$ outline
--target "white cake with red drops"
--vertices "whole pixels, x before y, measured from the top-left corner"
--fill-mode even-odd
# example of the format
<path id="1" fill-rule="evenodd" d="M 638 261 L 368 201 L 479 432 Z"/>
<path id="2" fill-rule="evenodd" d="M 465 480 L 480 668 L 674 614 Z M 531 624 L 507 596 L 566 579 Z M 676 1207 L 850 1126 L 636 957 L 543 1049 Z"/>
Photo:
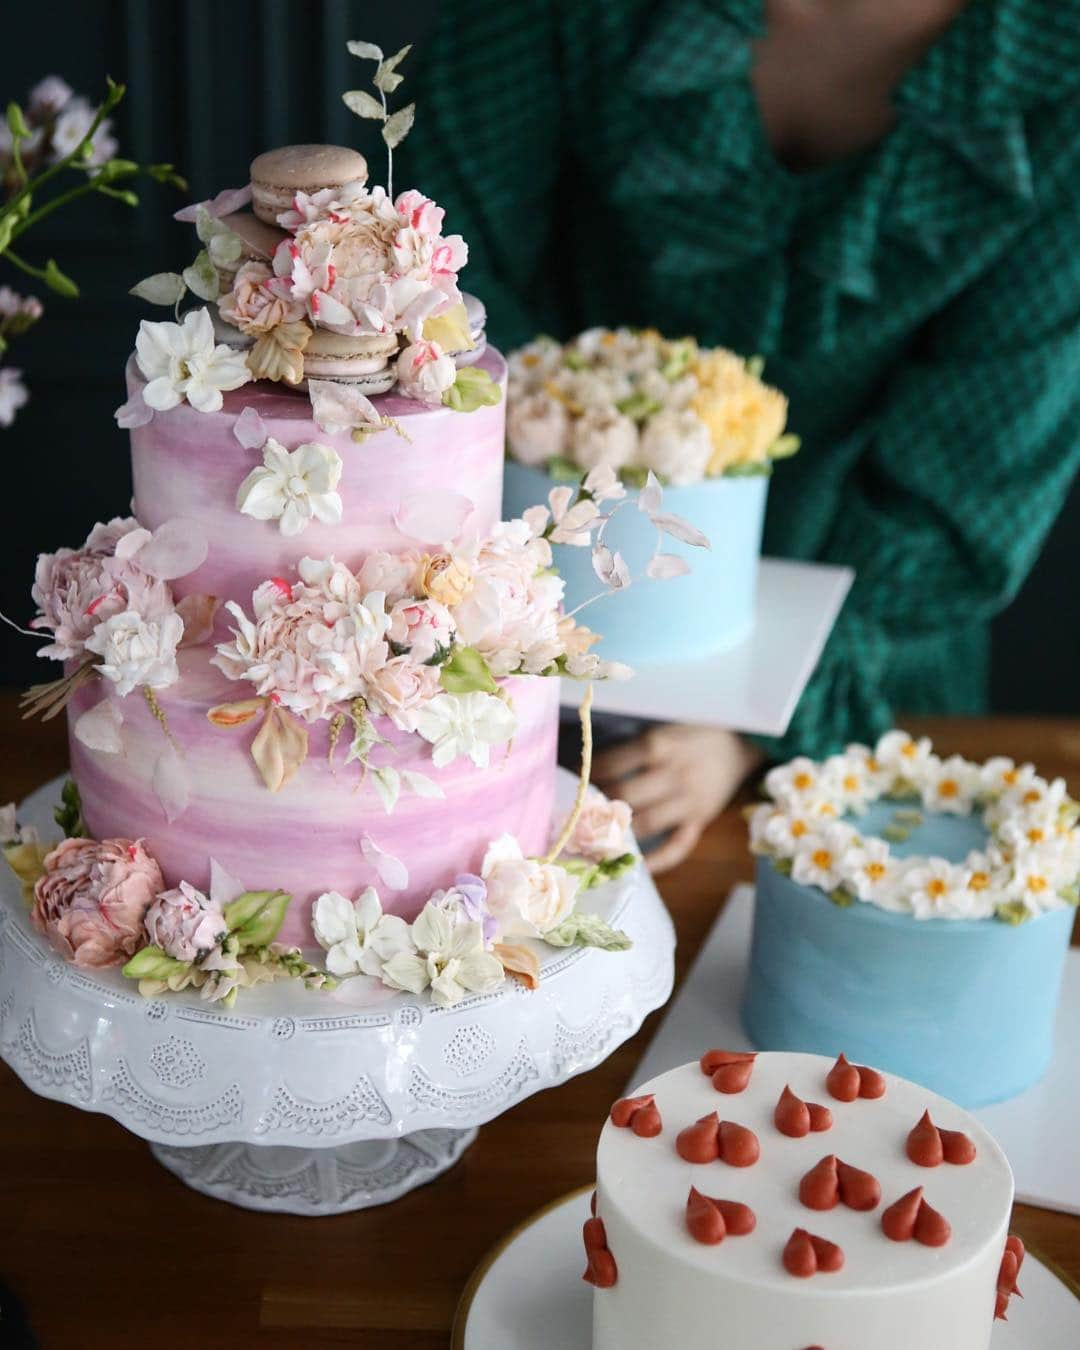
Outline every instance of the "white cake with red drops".
<path id="1" fill-rule="evenodd" d="M 709 1051 L 699 1060 L 656 1077 L 614 1105 L 599 1141 L 593 1215 L 585 1224 L 586 1280 L 595 1286 L 593 1350 L 653 1350 L 667 1344 L 686 1350 L 929 1350 L 988 1350 L 995 1318 L 1006 1316 L 1024 1254 L 1022 1242 L 1008 1233 L 1013 1197 L 1013 1174 L 999 1146 L 968 1112 L 908 1081 L 848 1061 L 803 1054 Z"/>

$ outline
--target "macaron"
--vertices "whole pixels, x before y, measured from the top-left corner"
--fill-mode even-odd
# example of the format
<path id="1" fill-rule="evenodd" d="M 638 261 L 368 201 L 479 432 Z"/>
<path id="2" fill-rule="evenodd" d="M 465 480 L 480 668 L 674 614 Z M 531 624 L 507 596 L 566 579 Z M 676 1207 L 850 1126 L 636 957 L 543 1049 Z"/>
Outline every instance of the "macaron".
<path id="1" fill-rule="evenodd" d="M 247 350 L 253 346 L 255 341 L 254 337 L 244 333 L 239 329 L 225 321 L 220 314 L 216 304 L 209 307 L 214 334 L 215 343 L 225 345 L 234 350 L 239 351 Z"/>
<path id="2" fill-rule="evenodd" d="M 464 304 L 471 337 L 474 345 L 469 351 L 451 353 L 457 366 L 468 366 L 478 362 L 486 350 L 486 309 L 482 301 L 470 294 L 463 292 L 462 297 Z"/>
<path id="3" fill-rule="evenodd" d="M 221 217 L 219 221 L 241 240 L 241 253 L 234 265 L 216 268 L 223 290 L 231 289 L 234 275 L 244 263 L 256 260 L 270 266 L 275 251 L 282 240 L 288 237 L 287 232 L 277 226 L 268 224 L 248 211 L 240 211 Z"/>
<path id="4" fill-rule="evenodd" d="M 282 147 L 259 155 L 251 162 L 252 209 L 260 221 L 277 226 L 277 216 L 289 210 L 297 192 L 312 194 L 327 188 L 339 188 L 352 184 L 364 185 L 367 178 L 367 164 L 363 155 L 349 148 L 327 145 L 308 144 Z"/>
<path id="5" fill-rule="evenodd" d="M 398 334 L 347 336 L 316 327 L 304 351 L 304 377 L 327 380 L 353 386 L 369 397 L 389 390 L 395 382 L 396 374 L 393 364 L 399 349 Z"/>

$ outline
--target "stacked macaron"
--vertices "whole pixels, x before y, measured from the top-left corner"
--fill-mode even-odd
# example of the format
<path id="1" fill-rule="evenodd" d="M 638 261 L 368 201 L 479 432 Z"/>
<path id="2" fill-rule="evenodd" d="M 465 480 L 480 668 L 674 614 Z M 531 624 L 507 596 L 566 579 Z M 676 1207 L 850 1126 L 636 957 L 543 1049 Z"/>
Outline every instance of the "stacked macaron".
<path id="1" fill-rule="evenodd" d="M 293 208 L 297 193 L 311 195 L 331 189 L 336 193 L 363 188 L 367 178 L 367 164 L 362 154 L 344 147 L 308 144 L 283 147 L 260 154 L 250 165 L 253 211 L 258 220 L 278 227 L 280 216 Z"/>

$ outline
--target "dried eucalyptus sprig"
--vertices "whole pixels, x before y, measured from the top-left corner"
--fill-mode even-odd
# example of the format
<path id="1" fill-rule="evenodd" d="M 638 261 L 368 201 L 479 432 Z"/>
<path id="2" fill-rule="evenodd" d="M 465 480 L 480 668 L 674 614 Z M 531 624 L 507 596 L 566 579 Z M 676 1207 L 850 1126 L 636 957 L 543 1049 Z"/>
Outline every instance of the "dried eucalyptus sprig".
<path id="1" fill-rule="evenodd" d="M 378 63 L 371 83 L 376 91 L 375 96 L 363 90 L 350 90 L 341 95 L 345 104 L 358 117 L 381 122 L 381 135 L 387 147 L 387 173 L 386 192 L 392 199 L 393 150 L 405 139 L 412 127 L 415 115 L 415 103 L 410 103 L 390 114 L 386 95 L 397 90 L 405 77 L 396 69 L 412 49 L 410 43 L 388 58 L 376 44 L 351 39 L 347 44 L 348 50 L 353 56 Z"/>

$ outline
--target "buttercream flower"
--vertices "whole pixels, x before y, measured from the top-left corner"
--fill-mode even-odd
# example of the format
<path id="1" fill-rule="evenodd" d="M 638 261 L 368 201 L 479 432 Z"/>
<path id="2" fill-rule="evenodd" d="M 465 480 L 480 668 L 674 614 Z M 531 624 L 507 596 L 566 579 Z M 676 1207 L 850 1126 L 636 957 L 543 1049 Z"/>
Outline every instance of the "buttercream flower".
<path id="1" fill-rule="evenodd" d="M 918 779 L 923 804 L 928 810 L 945 814 L 968 815 L 981 785 L 981 776 L 977 767 L 959 756 L 952 756 L 943 761 L 932 755 L 919 766 Z"/>
<path id="2" fill-rule="evenodd" d="M 409 599 L 398 601 L 390 612 L 389 639 L 397 647 L 406 649 L 414 662 L 421 664 L 444 658 L 452 645 L 454 636 L 453 619 L 448 608 L 434 599 Z"/>
<path id="3" fill-rule="evenodd" d="M 159 947 L 173 959 L 186 962 L 196 961 L 205 956 L 229 930 L 221 909 L 200 891 L 182 880 L 178 887 L 160 893 L 147 911 L 144 922 L 150 943 Z"/>
<path id="4" fill-rule="evenodd" d="M 512 739 L 517 725 L 515 714 L 507 702 L 495 695 L 474 691 L 466 694 L 441 693 L 417 709 L 415 719 L 416 729 L 423 738 L 433 744 L 432 761 L 435 767 L 442 767 L 463 756 L 467 757 L 479 768 L 487 768 L 492 746 L 503 744 Z"/>
<path id="5" fill-rule="evenodd" d="M 85 643 L 85 649 L 102 657 L 98 667 L 101 674 L 116 684 L 118 695 L 125 696 L 137 687 L 162 688 L 174 683 L 179 676 L 176 660 L 176 652 L 184 631 L 183 620 L 175 612 L 158 619 L 145 619 L 137 610 L 127 610 L 98 624 Z"/>
<path id="6" fill-rule="evenodd" d="M 807 804 L 804 800 L 799 802 L 789 802 L 763 819 L 760 826 L 762 841 L 781 857 L 790 858 L 813 836 L 822 819 L 811 809 L 807 809 Z"/>
<path id="7" fill-rule="evenodd" d="M 440 235 L 446 211 L 429 198 L 417 190 L 411 189 L 400 194 L 394 201 L 395 210 L 410 228 L 422 234 Z"/>
<path id="8" fill-rule="evenodd" d="M 459 604 L 471 590 L 474 580 L 472 569 L 465 558 L 444 552 L 431 555 L 423 554 L 417 566 L 416 585 L 419 593 L 445 606 L 453 606 Z"/>
<path id="9" fill-rule="evenodd" d="M 566 847 L 567 853 L 596 862 L 610 861 L 626 853 L 630 843 L 631 809 L 627 802 L 609 798 L 591 785 L 587 792 L 585 802 Z"/>
<path id="10" fill-rule="evenodd" d="M 649 418 L 642 431 L 636 461 L 674 486 L 691 485 L 704 479 L 713 450 L 709 430 L 696 413 L 690 410 L 663 409 Z"/>
<path id="11" fill-rule="evenodd" d="M 266 284 L 273 276 L 271 269 L 261 262 L 250 261 L 241 265 L 233 278 L 231 291 L 219 299 L 219 311 L 223 319 L 248 335 L 261 335 L 282 324 L 295 322 L 304 318 L 306 309 L 302 302 L 273 292 Z"/>
<path id="12" fill-rule="evenodd" d="M 342 471 L 342 459 L 332 447 L 316 443 L 305 443 L 290 451 L 271 436 L 263 446 L 263 465 L 253 469 L 241 483 L 236 499 L 237 509 L 259 520 L 277 520 L 282 534 L 290 537 L 302 532 L 314 518 L 328 524 L 339 524 L 342 518 L 343 504 L 337 489 Z"/>
<path id="13" fill-rule="evenodd" d="M 453 1006 L 469 993 L 486 993 L 498 987 L 504 978 L 503 967 L 496 957 L 485 949 L 481 923 L 456 921 L 445 909 L 429 901 L 411 926 L 410 937 L 415 950 L 399 952 L 383 964 L 381 978 L 389 986 L 417 994 L 430 986 L 433 1002 L 441 1006 Z"/>
<path id="14" fill-rule="evenodd" d="M 11 367 L 0 368 L 0 427 L 6 428 L 11 426 L 19 409 L 26 405 L 30 394 L 22 380 L 22 371 Z"/>
<path id="15" fill-rule="evenodd" d="M 487 901 L 487 887 L 483 878 L 474 874 L 458 874 L 449 890 L 433 892 L 429 902 L 436 905 L 451 915 L 455 922 L 477 923 L 481 925 L 485 947 L 490 948 L 498 937 L 498 922 L 491 913 Z"/>
<path id="16" fill-rule="evenodd" d="M 884 769 L 889 771 L 896 777 L 908 781 L 914 781 L 932 755 L 932 744 L 928 738 L 913 739 L 907 732 L 895 730 L 882 735 L 874 750 L 874 758 Z"/>
<path id="17" fill-rule="evenodd" d="M 777 766 L 768 772 L 764 781 L 765 790 L 775 800 L 783 802 L 802 798 L 819 791 L 824 785 L 824 769 L 812 760 L 800 755 L 788 763 Z"/>
<path id="18" fill-rule="evenodd" d="M 136 343 L 136 362 L 148 382 L 143 392 L 144 402 L 156 411 L 169 410 L 185 400 L 198 411 L 206 413 L 219 411 L 223 404 L 223 392 L 236 389 L 250 381 L 251 377 L 244 355 L 222 344 L 216 346 L 210 314 L 205 307 L 187 312 L 181 323 L 142 321 Z"/>
<path id="19" fill-rule="evenodd" d="M 764 384 L 739 357 L 721 348 L 700 354 L 692 369 L 700 385 L 689 405 L 707 428 L 713 447 L 707 473 L 717 475 L 734 466 L 763 463 L 768 457 L 769 449 L 783 433 L 787 418 L 788 400 L 778 391 Z"/>
<path id="20" fill-rule="evenodd" d="M 903 867 L 892 855 L 888 845 L 884 840 L 872 836 L 855 840 L 842 856 L 841 863 L 842 884 L 860 900 L 874 903 L 883 909 L 902 910 L 907 907 L 898 889 Z"/>
<path id="21" fill-rule="evenodd" d="M 829 757 L 822 767 L 822 778 L 831 793 L 837 798 L 840 812 L 862 813 L 879 794 L 880 789 L 864 757 L 847 753 Z"/>
<path id="22" fill-rule="evenodd" d="M 366 683 L 366 697 L 372 710 L 390 717 L 396 726 L 403 731 L 412 732 L 416 730 L 421 709 L 442 693 L 438 667 L 418 663 L 411 655 L 401 655 L 390 659 L 369 674 Z"/>
<path id="23" fill-rule="evenodd" d="M 328 220 L 339 223 L 349 218 L 354 211 L 362 212 L 370 196 L 361 181 L 354 181 L 307 194 L 299 190 L 294 196 L 291 209 L 278 215 L 277 222 L 281 227 L 291 232 L 295 232 L 304 226 L 323 220 Z"/>
<path id="24" fill-rule="evenodd" d="M 995 757 L 985 762 L 981 769 L 982 785 L 984 793 L 995 798 L 1016 788 L 1025 788 L 1038 777 L 1035 766 L 1030 763 L 1018 765 L 1011 759 L 1006 757 Z"/>
<path id="25" fill-rule="evenodd" d="M 312 928 L 317 941 L 327 952 L 326 965 L 331 974 L 343 978 L 359 974 L 381 977 L 384 962 L 400 952 L 412 950 L 408 924 L 398 916 L 384 914 L 378 894 L 373 887 L 367 887 L 355 901 L 350 901 L 339 893 L 331 892 L 319 896 L 312 906 Z"/>
<path id="26" fill-rule="evenodd" d="M 920 919 L 946 917 L 966 918 L 970 915 L 973 903 L 972 892 L 968 891 L 966 870 L 942 858 L 929 858 L 915 861 L 903 870 L 902 881 L 903 889 L 915 917 Z"/>
<path id="27" fill-rule="evenodd" d="M 31 921 L 67 959 L 80 966 L 95 968 L 124 964 L 145 941 L 144 918 L 156 895 L 165 888 L 158 862 L 146 852 L 143 841 L 66 839 L 45 857 L 45 871 L 35 885 Z"/>
<path id="28" fill-rule="evenodd" d="M 639 436 L 637 426 L 630 418 L 609 407 L 589 407 L 572 422 L 570 429 L 570 450 L 575 463 L 588 471 L 602 465 L 617 470 L 636 462 L 639 446 Z"/>
<path id="29" fill-rule="evenodd" d="M 404 348 L 397 359 L 396 370 L 399 391 L 405 396 L 430 404 L 440 404 L 443 395 L 454 383 L 457 376 L 457 368 L 452 358 L 443 351 L 439 344 L 421 339 Z"/>
<path id="30" fill-rule="evenodd" d="M 54 640 L 39 651 L 42 656 L 65 661 L 81 657 L 88 637 L 102 620 L 127 608 L 129 597 L 106 568 L 106 562 L 113 554 L 120 537 L 139 528 L 137 520 L 116 518 L 105 525 L 96 526 L 80 550 L 63 549 L 38 556 L 32 596 L 40 611 L 30 624 L 32 629 L 51 631 Z"/>
<path id="31" fill-rule="evenodd" d="M 570 419 L 563 403 L 546 392 L 536 391 L 511 400 L 507 410 L 506 424 L 509 447 L 514 458 L 526 466 L 542 465 L 552 458 L 564 456 L 568 448 Z"/>
<path id="32" fill-rule="evenodd" d="M 797 883 L 816 887 L 828 893 L 840 885 L 844 878 L 844 858 L 856 837 L 855 830 L 841 822 L 834 822 L 816 830 L 801 839 L 792 859 L 792 877 Z"/>
<path id="33" fill-rule="evenodd" d="M 416 578 L 419 561 L 416 553 L 392 554 L 380 551 L 368 555 L 356 574 L 357 582 L 361 592 L 381 591 L 385 594 L 387 604 L 391 606 L 406 598 L 414 595 L 416 587 Z"/>
<path id="34" fill-rule="evenodd" d="M 518 399 L 538 390 L 561 368 L 563 357 L 562 346 L 552 338 L 539 337 L 532 342 L 516 350 L 508 356 L 509 388 L 511 408 Z"/>
<path id="35" fill-rule="evenodd" d="M 517 840 L 509 834 L 503 834 L 490 845 L 483 860 L 481 874 L 486 884 L 488 909 L 497 921 L 500 940 L 508 938 L 539 937 L 559 925 L 573 911 L 580 883 L 578 878 L 560 866 L 525 857 Z"/>

